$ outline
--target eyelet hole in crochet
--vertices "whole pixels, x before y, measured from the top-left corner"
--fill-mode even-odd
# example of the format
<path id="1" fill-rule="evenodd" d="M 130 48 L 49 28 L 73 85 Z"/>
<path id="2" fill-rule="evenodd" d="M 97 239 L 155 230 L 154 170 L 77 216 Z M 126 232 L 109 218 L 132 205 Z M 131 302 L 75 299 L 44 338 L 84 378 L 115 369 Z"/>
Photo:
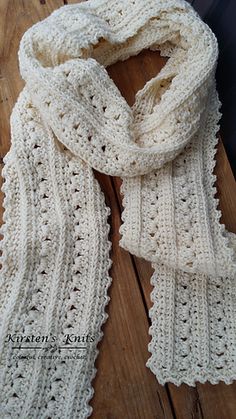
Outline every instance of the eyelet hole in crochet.
<path id="1" fill-rule="evenodd" d="M 93 45 L 93 48 L 94 50 L 99 48 L 106 43 L 107 43 L 107 40 L 105 38 L 101 37 L 99 37 L 96 43 L 96 44 Z"/>
<path id="2" fill-rule="evenodd" d="M 195 166 L 194 151 L 188 155 L 176 134 L 175 127 L 182 120 L 181 135 L 185 135 L 184 127 L 192 128 L 191 108 L 197 102 L 204 66 L 196 74 L 199 84 L 192 78 L 195 90 L 191 91 L 192 84 L 180 75 L 186 70 L 181 64 L 181 55 L 173 58 L 159 76 L 155 74 L 138 93 L 132 107 L 125 103 L 107 77 L 101 66 L 140 52 L 143 45 L 148 45 L 162 34 L 162 26 L 158 26 L 166 17 L 165 11 L 155 14 L 156 2 L 144 6 L 145 13 L 136 14 L 132 7 L 116 5 L 115 10 L 102 10 L 112 28 L 101 22 L 104 17 L 91 13 L 92 1 L 85 22 L 86 3 L 69 8 L 69 20 L 59 13 L 55 22 L 52 15 L 52 35 L 49 23 L 46 29 L 39 23 L 26 40 L 22 57 L 23 67 L 27 68 L 28 46 L 34 44 L 33 52 L 40 65 L 40 53 L 42 66 L 50 60 L 51 67 L 34 79 L 34 66 L 29 67 L 29 89 L 35 83 L 34 95 L 40 109 L 35 108 L 35 116 L 42 109 L 42 115 L 57 133 L 60 150 L 52 141 L 48 141 L 48 133 L 43 126 L 37 139 L 32 126 L 37 126 L 37 119 L 33 117 L 29 126 L 33 138 L 26 150 L 25 167 L 27 171 L 25 177 L 32 175 L 32 189 L 28 181 L 30 205 L 32 196 L 35 201 L 29 206 L 25 225 L 30 226 L 31 215 L 35 222 L 37 241 L 36 246 L 43 247 L 43 264 L 38 267 L 35 294 L 41 305 L 32 305 L 36 302 L 31 300 L 27 307 L 40 307 L 49 301 L 42 284 L 52 290 L 51 300 L 58 295 L 51 287 L 51 282 L 61 285 L 55 306 L 48 307 L 58 321 L 58 329 L 76 328 L 83 316 L 83 310 L 87 309 L 86 318 L 95 313 L 95 325 L 100 325 L 105 289 L 95 292 L 101 278 L 103 284 L 107 277 L 108 255 L 104 252 L 107 247 L 106 210 L 99 187 L 90 175 L 94 166 L 111 174 L 118 171 L 124 179 L 124 200 L 125 204 L 124 221 L 130 211 L 128 231 L 132 240 L 124 240 L 131 253 L 142 255 L 153 261 L 163 261 L 164 271 L 160 265 L 156 271 L 158 278 L 153 299 L 158 295 L 152 318 L 154 335 L 153 368 L 162 381 L 189 379 L 195 381 L 194 368 L 203 364 L 206 371 L 211 362 L 210 356 L 199 363 L 205 348 L 200 348 L 202 325 L 207 324 L 205 335 L 212 332 L 204 300 L 214 300 L 212 306 L 214 311 L 216 301 L 223 301 L 221 289 L 217 290 L 214 284 L 210 289 L 213 293 L 201 294 L 197 302 L 196 296 L 209 286 L 203 277 L 189 277 L 185 271 L 190 272 L 193 262 L 203 270 L 208 267 L 208 259 L 202 261 L 209 246 L 201 239 L 200 216 L 195 227 L 194 209 L 204 201 L 204 193 L 199 203 L 190 193 L 197 190 L 196 180 L 187 177 L 190 159 Z M 199 38 L 195 41 L 195 21 L 188 22 L 188 8 L 175 14 L 177 9 L 173 9 L 174 28 L 183 14 L 184 20 L 180 26 L 190 39 L 189 60 L 197 64 L 204 27 L 198 28 Z M 213 319 L 219 330 L 213 340 L 221 339 L 221 335 L 228 336 L 228 329 L 223 333 L 224 313 L 218 305 Z M 182 149 L 187 163 L 181 161 L 182 173 L 174 164 L 174 159 Z M 214 348 L 214 342 L 208 340 L 207 348 L 211 354 L 221 353 L 221 347 Z M 63 29 L 55 41 L 54 25 L 61 19 Z M 150 152 L 149 137 L 152 146 L 159 142 L 160 152 Z M 20 102 L 19 122 L 25 116 L 24 103 Z M 56 401 L 65 393 L 64 383 L 60 383 L 63 390 L 57 389 Z M 62 62 L 67 60 L 65 75 L 55 61 Z M 168 75 L 176 70 L 180 68 L 177 81 Z M 47 401 L 53 400 L 51 389 L 47 384 Z M 91 312 L 86 302 L 93 302 L 96 295 L 100 297 L 92 306 Z M 71 379 L 66 370 L 61 373 L 66 382 Z M 176 52 L 184 52 L 181 44 L 176 42 Z M 172 10 L 171 4 L 167 24 L 171 24 Z M 29 313 L 36 318 L 39 313 L 32 308 Z M 29 251 L 33 254 L 31 247 L 33 240 L 29 234 Z M 103 262 L 104 271 L 97 269 L 99 261 Z M 114 39 L 113 23 L 119 25 Z M 196 107 L 192 113 L 196 115 L 202 111 Z M 141 135 L 132 141 L 136 134 L 136 126 Z M 85 364 L 86 370 L 92 371 L 92 365 Z M 52 417 L 48 412 L 41 412 L 44 417 Z M 170 139 L 168 148 L 164 148 L 166 139 Z M 42 146 L 32 150 L 34 142 Z M 54 264 L 58 267 L 62 263 L 55 276 Z M 158 102 L 157 113 L 151 112 Z M 149 43 L 149 22 L 152 39 Z M 28 147 L 34 158 L 31 163 Z M 81 310 L 75 321 L 76 309 Z M 207 155 L 207 167 L 212 159 Z M 183 101 L 177 106 L 179 95 Z M 87 299 L 89 291 L 93 292 L 91 298 Z M 210 59 L 208 65 L 209 75 L 211 70 Z M 169 33 L 175 36 L 170 25 Z M 69 155 L 70 150 L 74 150 L 74 156 Z M 132 20 L 138 26 L 132 28 Z M 187 74 L 192 75 L 193 66 Z M 35 177 L 31 167 L 38 173 Z M 42 218 L 38 224 L 37 214 Z M 130 23 L 122 26 L 123 20 Z M 169 156 L 165 162 L 165 151 Z M 179 278 L 179 267 L 183 269 Z M 96 45 L 90 45 L 91 38 Z M 65 304 L 59 304 L 64 297 Z M 185 286 L 185 276 L 189 285 Z M 91 254 L 94 248 L 95 259 Z M 80 25 L 81 19 L 86 25 Z M 87 265 L 91 261 L 89 272 Z"/>

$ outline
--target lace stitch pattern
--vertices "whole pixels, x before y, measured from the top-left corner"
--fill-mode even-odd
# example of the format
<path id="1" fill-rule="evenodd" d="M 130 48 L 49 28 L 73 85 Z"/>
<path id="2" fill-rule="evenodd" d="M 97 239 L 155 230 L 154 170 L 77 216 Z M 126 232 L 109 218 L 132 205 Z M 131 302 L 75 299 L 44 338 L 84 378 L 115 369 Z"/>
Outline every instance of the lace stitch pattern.
<path id="1" fill-rule="evenodd" d="M 4 419 L 17 418 L 88 418 L 93 411 L 89 403 L 93 395 L 92 380 L 97 372 L 94 365 L 98 352 L 97 345 L 102 336 L 101 327 L 108 317 L 105 308 L 109 300 L 107 292 L 111 282 L 109 271 L 111 266 L 108 216 L 110 211 L 105 204 L 104 196 L 93 174 L 93 169 L 122 178 L 123 207 L 120 244 L 124 249 L 151 262 L 155 271 L 151 279 L 153 285 L 149 350 L 151 354 L 147 364 L 162 385 L 169 382 L 194 386 L 196 381 L 216 383 L 221 380 L 229 384 L 236 378 L 235 283 L 236 264 L 234 247 L 236 239 L 219 221 L 221 215 L 215 193 L 214 159 L 220 113 L 220 105 L 215 84 L 218 49 L 215 36 L 188 3 L 182 0 L 134 0 L 130 2 L 113 0 L 90 0 L 85 3 L 62 7 L 28 30 L 21 40 L 19 52 L 20 72 L 26 83 L 14 107 L 11 117 L 11 148 L 4 159 L 4 206 L 0 303 L 0 385 L 1 415 Z M 163 69 L 136 94 L 134 106 L 130 107 L 106 72 L 108 65 L 137 54 L 145 48 L 159 51 L 169 59 Z M 58 347 L 65 346 L 64 338 L 68 333 L 74 336 L 89 335 L 94 337 L 86 346 L 86 356 L 76 360 L 76 364 L 62 357 L 58 360 L 43 359 L 44 352 L 58 353 Z M 37 355 L 43 356 L 25 361 L 32 353 L 27 347 L 17 348 L 12 342 L 5 344 L 8 333 L 19 335 L 56 336 L 57 342 L 48 347 L 48 341 L 41 342 Z"/>

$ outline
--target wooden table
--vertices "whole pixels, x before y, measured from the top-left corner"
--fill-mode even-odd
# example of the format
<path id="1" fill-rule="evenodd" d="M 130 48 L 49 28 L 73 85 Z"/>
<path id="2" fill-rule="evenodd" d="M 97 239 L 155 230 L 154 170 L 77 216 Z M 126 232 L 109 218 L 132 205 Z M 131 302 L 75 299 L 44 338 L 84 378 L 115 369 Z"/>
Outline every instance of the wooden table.
<path id="1" fill-rule="evenodd" d="M 184 385 L 177 387 L 171 384 L 160 386 L 154 376 L 145 366 L 149 354 L 147 348 L 150 338 L 148 334 L 149 323 L 148 312 L 150 305 L 150 278 L 152 271 L 150 264 L 131 255 L 118 246 L 119 236 L 118 230 L 121 222 L 121 199 L 119 193 L 120 179 L 95 173 L 106 195 L 107 203 L 112 208 L 111 225 L 111 238 L 113 245 L 113 266 L 111 272 L 113 283 L 109 291 L 111 299 L 108 308 L 109 318 L 103 329 L 105 334 L 99 346 L 100 352 L 96 364 L 98 371 L 94 383 L 95 393 L 92 403 L 94 410 L 92 419 L 170 419 L 175 418 L 236 419 L 236 382 L 228 386 L 223 383 L 214 386 L 209 384 L 198 384 L 195 389 Z M 12 107 L 23 85 L 18 69 L 17 54 L 20 38 L 27 28 L 67 2 L 62 0 L 0 0 L 0 139 L 0 148 L 1 158 L 5 155 L 10 146 L 9 118 Z M 141 88 L 147 80 L 156 75 L 166 60 L 157 53 L 145 51 L 136 57 L 131 58 L 125 62 L 115 64 L 107 70 L 131 106 L 134 101 L 135 92 Z M 236 190 L 235 183 L 221 140 L 218 147 L 216 170 L 218 193 L 222 214 L 222 221 L 230 231 L 236 232 Z"/>

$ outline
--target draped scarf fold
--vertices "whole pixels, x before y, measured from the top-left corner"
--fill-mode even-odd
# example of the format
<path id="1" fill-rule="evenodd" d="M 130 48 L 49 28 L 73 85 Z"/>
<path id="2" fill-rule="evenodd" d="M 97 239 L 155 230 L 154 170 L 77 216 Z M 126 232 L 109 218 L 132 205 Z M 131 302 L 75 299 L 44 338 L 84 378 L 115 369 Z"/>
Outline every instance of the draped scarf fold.
<path id="1" fill-rule="evenodd" d="M 20 72 L 26 83 L 11 114 L 11 147 L 4 159 L 4 202 L 0 307 L 0 411 L 3 418 L 88 418 L 93 411 L 89 403 L 93 395 L 92 380 L 97 372 L 94 363 L 98 353 L 97 345 L 103 335 L 101 327 L 108 317 L 105 308 L 109 300 L 111 253 L 108 218 L 110 212 L 92 169 L 122 178 L 123 207 L 120 245 L 131 253 L 151 262 L 154 270 L 151 282 L 153 286 L 149 351 L 151 355 L 147 363 L 161 385 L 169 382 L 194 386 L 196 382 L 231 383 L 236 377 L 236 316 L 235 285 L 236 263 L 235 255 L 236 237 L 221 225 L 213 171 L 220 117 L 220 102 L 216 91 L 215 76 L 218 54 L 217 40 L 210 29 L 187 2 L 180 0 L 141 0 L 125 1 L 91 0 L 84 3 L 65 6 L 55 11 L 47 18 L 31 27 L 23 36 L 19 50 Z M 159 73 L 136 93 L 134 105 L 130 107 L 106 71 L 107 66 L 137 54 L 145 48 L 160 52 L 169 59 Z M 77 360 L 66 359 L 71 342 L 64 342 L 67 335 L 85 337 Z M 41 336 L 35 358 L 25 342 L 12 342 L 9 336 Z M 57 360 L 44 357 L 45 353 L 57 355 Z"/>

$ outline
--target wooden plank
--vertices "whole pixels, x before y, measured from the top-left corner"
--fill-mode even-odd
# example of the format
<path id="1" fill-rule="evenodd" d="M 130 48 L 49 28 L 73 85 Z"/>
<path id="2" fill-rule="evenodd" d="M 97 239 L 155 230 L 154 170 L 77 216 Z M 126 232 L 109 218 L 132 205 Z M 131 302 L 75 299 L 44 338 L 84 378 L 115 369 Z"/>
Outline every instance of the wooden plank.
<path id="1" fill-rule="evenodd" d="M 0 137 L 1 157 L 5 155 L 9 148 L 10 126 L 9 115 L 14 104 L 24 84 L 19 74 L 17 55 L 20 40 L 24 32 L 31 26 L 48 15 L 55 9 L 62 5 L 62 0 L 47 0 L 47 4 L 41 4 L 39 0 L 29 1 L 25 0 L 21 1 L 17 0 L 1 0 L 0 3 L 0 113 L 1 117 L 0 126 Z"/>
<path id="2" fill-rule="evenodd" d="M 113 267 L 111 273 L 113 283 L 110 294 L 111 298 L 108 311 L 110 318 L 105 327 L 105 335 L 101 345 L 101 351 L 99 356 L 98 373 L 95 383 L 95 394 L 92 405 L 94 406 L 94 418 L 109 417 L 119 418 L 123 416 L 129 419 L 138 418 L 172 418 L 171 408 L 165 387 L 159 385 L 151 372 L 146 369 L 145 364 L 149 356 L 147 349 L 149 339 L 148 332 L 148 322 L 139 289 L 130 255 L 119 246 L 120 213 L 110 178 L 97 172 L 96 177 L 99 181 L 105 194 L 108 204 L 112 211 L 111 223 L 112 235 L 112 253 Z"/>
<path id="3" fill-rule="evenodd" d="M 229 385 L 222 383 L 216 385 L 207 384 L 198 384 L 196 388 L 192 388 L 185 385 L 182 385 L 178 388 L 172 384 L 168 385 L 170 395 L 172 400 L 175 416 L 179 419 L 197 418 L 218 419 L 224 418 L 231 419 L 235 419 L 236 403 L 235 397 L 236 395 L 236 383 Z M 236 218 L 235 214 L 236 202 L 236 185 L 223 145 L 222 141 L 219 141 L 218 150 L 216 156 L 216 166 L 214 171 L 217 176 L 217 187 L 218 191 L 217 196 L 220 201 L 220 208 L 222 212 L 222 216 L 221 220 L 226 226 L 228 230 L 236 233 Z M 152 289 L 149 278 L 152 276 L 153 270 L 150 263 L 140 258 L 133 257 L 133 261 L 137 271 L 140 285 L 145 296 L 146 310 L 151 307 L 150 294 Z M 120 178 L 114 178 L 115 187 L 116 187 L 121 206 L 121 197 L 119 193 L 121 182 Z"/>
<path id="4" fill-rule="evenodd" d="M 226 417 L 230 419 L 235 417 L 236 403 L 234 399 L 236 394 L 236 383 L 228 386 L 222 383 L 216 386 L 208 384 L 198 384 L 195 389 L 183 384 L 179 387 L 169 384 L 168 389 L 172 402 L 175 416 L 180 419 L 190 418 L 217 418 Z M 145 83 L 148 80 L 158 73 L 166 61 L 155 52 L 145 51 L 135 57 L 132 57 L 125 61 L 117 63 L 109 67 L 108 71 L 113 80 L 130 105 L 134 103 L 135 94 Z M 229 231 L 236 232 L 236 218 L 235 214 L 236 202 L 236 186 L 232 172 L 221 140 L 219 142 L 216 158 L 216 166 L 214 171 L 217 176 L 217 187 L 218 191 L 217 196 L 220 202 L 220 208 L 222 212 L 222 216 L 221 220 Z M 152 288 L 150 284 L 150 278 L 153 272 L 150 262 L 134 257 L 133 262 L 138 275 L 139 283 L 142 292 L 144 296 L 147 312 L 151 307 L 150 294 Z M 120 178 L 113 178 L 114 185 L 121 210 L 122 203 L 120 193 L 119 193 L 121 182 Z M 219 402 L 219 393 L 221 390 L 224 394 L 222 398 L 225 403 Z M 227 409 L 222 406 L 227 404 Z"/>
<path id="5" fill-rule="evenodd" d="M 175 416 L 179 419 L 198 418 L 216 419 L 224 418 L 235 419 L 236 403 L 235 399 L 236 391 L 236 383 L 229 386 L 222 383 L 214 386 L 207 383 L 203 385 L 199 384 L 196 388 L 191 388 L 183 384 L 178 388 L 172 384 L 168 384 L 168 390 L 171 397 Z M 130 105 L 134 102 L 135 93 L 142 88 L 146 81 L 155 75 L 165 63 L 165 59 L 159 56 L 155 53 L 145 51 L 137 57 L 132 57 L 124 62 L 115 64 L 108 69 L 110 75 Z M 229 231 L 236 232 L 236 218 L 235 214 L 236 202 L 236 188 L 233 176 L 222 142 L 220 141 L 218 147 L 215 172 L 217 176 L 217 181 L 218 197 L 220 201 L 220 208 L 222 212 L 222 216 L 221 220 Z M 149 279 L 152 273 L 152 269 L 149 262 L 133 257 L 133 262 L 138 275 L 140 286 L 145 298 L 146 310 L 151 307 L 150 296 L 151 287 Z M 115 177 L 114 184 L 118 194 L 118 199 L 120 200 L 119 190 L 120 180 Z M 70 4 L 77 1 L 70 0 Z"/>
<path id="6" fill-rule="evenodd" d="M 94 410 L 93 417 L 99 419 L 103 417 L 118 419 L 123 416 L 127 418 L 173 418 L 172 407 L 177 418 L 233 418 L 236 409 L 235 396 L 236 392 L 235 384 L 228 386 L 221 384 L 215 386 L 207 385 L 198 385 L 196 389 L 183 385 L 178 388 L 170 384 L 165 387 L 159 386 L 155 378 L 145 366 L 145 362 L 148 356 L 147 350 L 148 334 L 148 319 L 145 312 L 150 306 L 150 278 L 152 271 L 150 264 L 145 261 L 130 256 L 118 246 L 120 218 L 120 213 L 112 185 L 118 190 L 119 180 L 112 181 L 104 175 L 97 174 L 112 210 L 112 232 L 111 237 L 113 244 L 113 267 L 111 273 L 113 281 L 110 291 L 111 300 L 108 310 L 110 318 L 104 327 L 105 336 L 100 345 L 100 353 L 97 363 L 98 372 L 94 381 L 95 393 L 92 403 Z M 23 85 L 18 73 L 17 54 L 20 37 L 29 26 L 48 15 L 52 10 L 65 3 L 60 0 L 31 1 L 2 0 L 0 4 L 0 54 L 1 71 L 0 76 L 0 109 L 2 117 L 0 132 L 1 139 L 0 148 L 2 157 L 9 147 L 9 117 L 11 109 Z M 166 61 L 157 54 L 144 51 L 141 56 L 131 58 L 124 63 L 118 63 L 108 71 L 130 104 L 134 101 L 135 92 L 144 86 L 146 81 L 155 75 Z M 222 212 L 222 220 L 231 231 L 236 231 L 235 209 L 236 203 L 235 184 L 222 143 L 219 143 L 216 172 L 218 176 L 217 186 Z M 145 300 L 145 308 L 143 304 L 142 293 Z M 68 4 L 78 2 L 68 0 Z M 3 43 L 3 34 L 7 40 Z M 11 17 L 11 25 L 7 24 Z"/>

